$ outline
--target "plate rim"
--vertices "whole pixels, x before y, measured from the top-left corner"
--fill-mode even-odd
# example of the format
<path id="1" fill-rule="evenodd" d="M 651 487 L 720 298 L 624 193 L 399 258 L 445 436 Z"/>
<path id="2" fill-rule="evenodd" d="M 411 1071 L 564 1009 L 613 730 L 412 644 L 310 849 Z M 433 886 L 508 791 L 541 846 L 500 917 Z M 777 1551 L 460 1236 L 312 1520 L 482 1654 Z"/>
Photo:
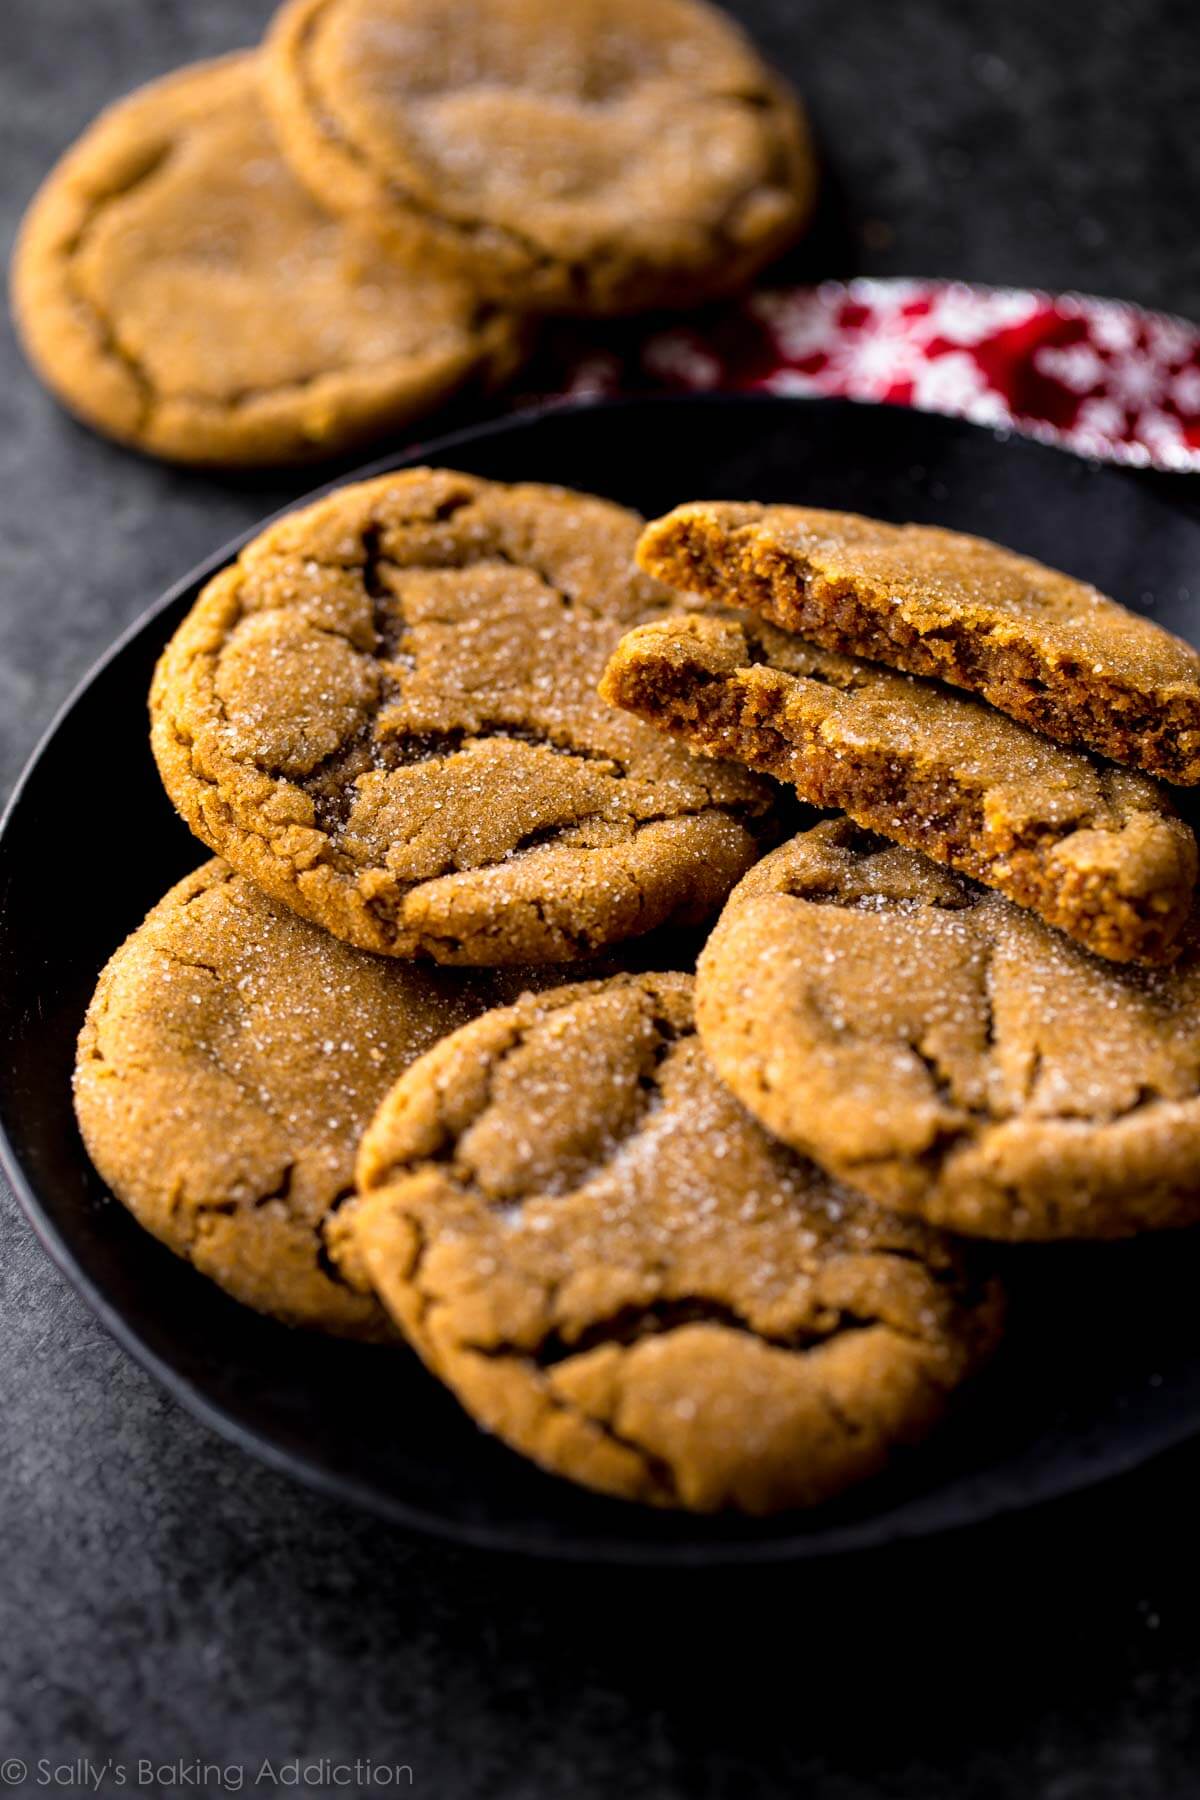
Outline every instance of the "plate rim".
<path id="1" fill-rule="evenodd" d="M 873 1554 L 997 1524 L 1108 1486 L 1162 1459 L 1200 1434 L 1200 1416 L 1158 1429 L 1148 1442 L 1136 1435 L 1097 1473 L 1078 1460 L 1069 1474 L 1044 1479 L 971 1508 L 967 1494 L 941 1508 L 935 1503 L 914 1520 L 894 1519 L 881 1530 L 875 1514 L 817 1532 L 709 1541 L 588 1537 L 545 1539 L 525 1526 L 454 1520 L 343 1471 L 331 1470 L 241 1420 L 157 1350 L 85 1269 L 29 1179 L 0 1113 L 0 1169 L 40 1247 L 120 1348 L 208 1430 L 254 1460 L 330 1500 L 347 1503 L 382 1522 L 446 1543 L 518 1558 L 579 1566 L 715 1570 Z M 229 564 L 244 546 L 275 521 L 348 485 L 453 456 L 454 450 L 537 425 L 547 417 L 636 411 L 647 405 L 671 409 L 731 407 L 780 411 L 912 414 L 912 408 L 827 397 L 719 392 L 552 398 L 384 454 L 301 493 L 226 541 L 164 590 L 126 625 L 76 680 L 29 751 L 0 815 L 0 857 L 11 825 L 38 768 L 71 714 L 98 679 L 162 614 Z M 923 418 L 959 436 L 996 436 L 991 428 L 951 416 L 923 414 Z M 1055 445 L 1035 446 L 1076 466 L 1080 459 Z M 1111 474 L 1133 480 L 1137 472 L 1113 468 Z"/>

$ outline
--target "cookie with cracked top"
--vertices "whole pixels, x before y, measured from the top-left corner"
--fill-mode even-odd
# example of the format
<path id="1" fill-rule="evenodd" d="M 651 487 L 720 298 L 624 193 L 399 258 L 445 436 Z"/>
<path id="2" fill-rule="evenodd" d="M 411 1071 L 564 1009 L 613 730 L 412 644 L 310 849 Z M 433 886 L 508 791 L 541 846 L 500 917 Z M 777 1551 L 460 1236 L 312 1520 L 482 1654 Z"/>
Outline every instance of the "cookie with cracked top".
<path id="1" fill-rule="evenodd" d="M 361 1267 L 413 1345 L 479 1423 L 552 1472 L 625 1499 L 703 1511 L 731 1508 L 759 1514 L 821 1502 L 881 1470 L 897 1447 L 925 1436 L 1000 1331 L 1000 1292 L 949 1237 L 855 1199 L 765 1134 L 716 1076 L 694 1031 L 690 977 L 644 974 L 566 987 L 487 1015 L 455 1033 L 409 1069 L 389 1094 L 364 1138 L 357 1165 L 358 1196 L 343 1217 Z"/>
<path id="2" fill-rule="evenodd" d="M 116 953 L 102 973 L 79 1039 L 74 1101 L 84 1141 L 101 1175 L 142 1225 L 241 1302 L 286 1321 L 355 1336 L 392 1336 L 381 1308 L 338 1278 L 327 1252 L 326 1233 L 339 1205 L 352 1191 L 354 1157 L 362 1131 L 398 1073 L 446 1032 L 514 995 L 514 981 L 484 972 L 446 971 L 383 959 L 353 949 L 276 904 L 220 860 L 212 860 L 175 885 Z"/>
<path id="3" fill-rule="evenodd" d="M 260 94 L 260 58 L 240 54 L 184 69 L 118 102 L 95 123 L 50 175 L 25 218 L 13 265 L 13 299 L 21 335 L 36 369 L 67 406 L 101 432 L 160 456 L 192 463 L 250 465 L 331 456 L 428 412 L 470 380 L 492 381 L 516 366 L 526 334 L 468 279 L 389 255 L 365 227 L 321 211 L 277 151 Z"/>
<path id="4" fill-rule="evenodd" d="M 798 236 L 812 212 L 816 168 L 804 114 L 733 21 L 700 0 L 464 0 L 449 28 L 444 0 L 292 0 L 278 13 L 268 41 L 267 89 L 277 130 L 290 161 L 326 207 L 371 215 L 401 247 L 465 268 L 497 300 L 522 308 L 600 315 L 696 303 L 735 290 Z"/>
<path id="5" fill-rule="evenodd" d="M 627 626 L 662 612 L 670 597 L 631 566 L 640 520 L 611 502 L 540 486 L 505 486 L 446 471 L 414 470 L 347 487 L 271 526 L 208 586 L 162 656 L 152 689 L 152 740 L 167 791 L 197 836 L 281 901 L 362 948 L 465 965 L 571 961 L 664 924 L 697 922 L 712 914 L 754 859 L 778 789 L 738 766 L 698 760 L 654 730 L 604 704 L 594 690 L 611 651 Z"/>
<path id="6" fill-rule="evenodd" d="M 617 646 L 601 684 L 601 695 L 707 754 L 735 759 L 793 785 L 801 799 L 821 808 L 844 810 L 857 822 L 963 871 L 1031 909 L 1095 952 L 1117 961 L 1168 962 L 1175 956 L 1191 910 L 1197 871 L 1196 839 L 1161 787 L 1146 777 L 1052 742 L 975 699 L 933 682 L 827 651 L 757 619 L 686 615 L 633 628 Z"/>
<path id="7" fill-rule="evenodd" d="M 1027 726 L 1180 785 L 1200 783 L 1200 653 L 1149 619 L 1133 613 L 1089 585 L 985 540 L 933 526 L 890 524 L 856 515 L 795 506 L 700 502 L 683 505 L 648 526 L 638 548 L 639 564 L 656 577 L 705 599 L 744 607 L 828 650 L 867 658 L 969 690 Z"/>
<path id="8" fill-rule="evenodd" d="M 759 863 L 734 892 L 697 965 L 697 1020 L 702 1039 L 720 1075 L 767 1129 L 873 1200 L 959 1232 L 1009 1241 L 1112 1237 L 1200 1222 L 1200 914 L 1194 915 L 1178 962 L 1165 971 L 1116 966 L 1083 951 L 1033 915 L 913 851 L 888 844 L 845 821 L 827 821 L 795 838 Z"/>

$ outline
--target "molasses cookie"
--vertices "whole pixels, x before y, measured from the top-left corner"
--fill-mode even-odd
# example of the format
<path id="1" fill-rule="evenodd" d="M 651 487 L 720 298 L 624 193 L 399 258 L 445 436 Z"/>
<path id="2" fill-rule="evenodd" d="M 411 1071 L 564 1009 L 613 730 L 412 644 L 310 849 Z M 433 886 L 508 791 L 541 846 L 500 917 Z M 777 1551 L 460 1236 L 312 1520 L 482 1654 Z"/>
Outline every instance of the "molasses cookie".
<path id="1" fill-rule="evenodd" d="M 828 650 L 861 656 L 975 692 L 1001 711 L 1063 743 L 1083 747 L 1176 783 L 1200 782 L 1200 654 L 1175 636 L 1083 583 L 984 540 L 931 526 L 890 524 L 849 514 L 781 505 L 692 503 L 648 525 L 638 549 L 639 562 L 649 573 L 691 593 L 748 609 Z"/>
<path id="2" fill-rule="evenodd" d="M 141 90 L 108 110 L 53 171 L 27 215 L 14 262 L 13 297 L 20 330 L 34 365 L 62 400 L 96 429 L 155 454 L 194 463 L 252 464 L 330 455 L 428 412 L 472 377 L 495 377 L 516 364 L 521 334 L 467 279 L 389 256 L 364 226 L 323 214 L 279 157 L 259 95 L 259 60 L 243 54 L 189 68 Z"/>
<path id="3" fill-rule="evenodd" d="M 376 218 L 400 246 L 465 269 L 493 298 L 520 307 L 598 314 L 693 304 L 739 287 L 799 234 L 810 214 L 816 180 L 804 115 L 734 23 L 698 0 L 462 0 L 450 20 L 443 0 L 290 0 L 277 17 L 268 46 L 268 92 L 278 133 L 289 159 L 326 207 Z"/>
<path id="4" fill-rule="evenodd" d="M 957 1231 L 1000 1239 L 1106 1238 L 1200 1221 L 1200 921 L 1193 917 L 1179 961 L 1164 972 L 1117 966 L 1090 955 L 1030 914 L 922 856 L 834 820 L 803 833 L 761 862 L 737 888 L 700 959 L 697 978 L 698 1029 L 720 1075 L 767 1129 L 870 1198 Z"/>
<path id="5" fill-rule="evenodd" d="M 764 622 L 689 615 L 637 627 L 620 642 L 601 684 L 601 695 L 711 756 L 732 758 L 793 785 L 804 802 L 847 812 L 855 821 L 960 869 L 1033 910 L 1097 953 L 1118 961 L 1170 961 L 1190 912 L 1197 870 L 1197 842 L 1162 790 L 1150 779 L 1055 744 L 987 706 L 937 684 L 815 647 Z"/>
<path id="6" fill-rule="evenodd" d="M 773 802 L 768 783 L 736 766 L 700 761 L 653 729 L 603 704 L 594 689 L 623 630 L 663 611 L 669 596 L 631 567 L 639 519 L 609 502 L 538 485 L 507 487 L 444 471 L 416 470 L 345 488 L 271 526 L 209 585 L 163 655 L 152 687 L 153 745 L 168 793 L 197 835 L 278 899 L 361 948 L 464 965 L 571 961 L 666 923 L 697 922 L 714 912 L 759 852 L 755 834 Z"/>
<path id="7" fill-rule="evenodd" d="M 760 1513 L 822 1501 L 880 1470 L 896 1447 L 925 1436 L 999 1331 L 999 1290 L 974 1278 L 964 1254 L 946 1237 L 855 1200 L 763 1132 L 716 1077 L 694 1032 L 689 977 L 643 974 L 563 988 L 480 1018 L 413 1065 L 388 1096 L 362 1144 L 351 1228 L 365 1269 L 404 1333 L 481 1424 L 548 1469 L 614 1495 L 665 1506 Z"/>
<path id="8" fill-rule="evenodd" d="M 217 859 L 174 886 L 114 956 L 102 974 L 81 1034 L 75 1077 L 75 1108 L 89 1153 L 107 1183 L 147 1229 L 240 1301 L 286 1321 L 353 1335 L 388 1336 L 385 1317 L 373 1299 L 340 1281 L 327 1253 L 325 1235 L 332 1216 L 351 1192 L 354 1157 L 361 1132 L 398 1073 L 442 1035 L 515 992 L 486 974 L 459 974 L 380 959 L 350 948 L 277 905 Z"/>

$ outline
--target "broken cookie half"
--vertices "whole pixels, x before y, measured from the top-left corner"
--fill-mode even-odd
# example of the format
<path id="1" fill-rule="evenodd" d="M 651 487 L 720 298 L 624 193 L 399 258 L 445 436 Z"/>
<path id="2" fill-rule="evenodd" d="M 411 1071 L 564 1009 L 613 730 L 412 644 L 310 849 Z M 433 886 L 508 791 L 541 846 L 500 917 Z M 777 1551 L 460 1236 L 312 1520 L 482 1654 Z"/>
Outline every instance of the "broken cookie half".
<path id="1" fill-rule="evenodd" d="M 713 757 L 730 758 L 793 785 L 804 802 L 846 812 L 854 821 L 962 871 L 1036 912 L 1095 953 L 1118 962 L 1164 963 L 1176 956 L 1191 909 L 1197 870 L 1197 842 L 1162 788 L 1149 778 L 1053 742 L 969 696 L 862 660 L 826 651 L 758 619 L 688 614 L 639 626 L 621 639 L 600 685 L 602 697 Z"/>
<path id="2" fill-rule="evenodd" d="M 1167 630 L 1083 582 L 991 542 L 932 525 L 896 525 L 848 513 L 784 505 L 694 502 L 648 524 L 636 551 L 640 566 L 658 579 L 706 600 L 744 607 L 826 649 L 864 657 L 976 693 L 1002 712 L 1060 742 L 1084 748 L 1177 784 L 1200 783 L 1200 653 Z"/>

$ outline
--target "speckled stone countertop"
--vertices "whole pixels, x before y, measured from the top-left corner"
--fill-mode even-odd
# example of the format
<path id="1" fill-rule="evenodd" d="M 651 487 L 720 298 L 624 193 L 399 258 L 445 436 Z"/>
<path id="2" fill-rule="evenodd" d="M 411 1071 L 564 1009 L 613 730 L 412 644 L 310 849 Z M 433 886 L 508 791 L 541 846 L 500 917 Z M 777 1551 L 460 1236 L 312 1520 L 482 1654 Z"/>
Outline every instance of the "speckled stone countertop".
<path id="1" fill-rule="evenodd" d="M 817 1796 L 831 1800 L 1184 1800 L 1200 1793 L 1200 1612 L 1194 1532 L 1200 1456 L 1190 1450 L 1084 1501 L 924 1549 L 756 1579 L 602 1577 L 449 1551 L 346 1513 L 243 1458 L 178 1409 L 111 1341 L 45 1259 L 6 1193 L 0 1193 L 0 1787 L 12 1756 L 27 1762 L 26 1792 L 48 1791 L 52 1765 L 151 1762 L 182 1765 L 142 1791 L 228 1791 L 197 1759 L 253 1774 L 264 1758 L 408 1764 L 412 1791 L 439 1800 Z M 908 0 L 741 0 L 734 8 L 809 96 L 826 149 L 834 203 L 819 250 L 821 272 L 919 273 L 1100 292 L 1199 316 L 1200 50 L 1194 1 Z M 66 421 L 28 375 L 7 328 L 0 328 L 0 790 L 5 792 L 58 701 L 115 633 L 187 566 L 306 485 L 304 478 L 230 480 L 173 472 L 117 451 Z M 35 182 L 101 104 L 171 66 L 253 41 L 270 11 L 262 0 L 3 0 L 0 4 L 0 234 L 5 250 Z M 347 1792 L 330 1778 L 310 1781 L 307 1792 Z"/>

